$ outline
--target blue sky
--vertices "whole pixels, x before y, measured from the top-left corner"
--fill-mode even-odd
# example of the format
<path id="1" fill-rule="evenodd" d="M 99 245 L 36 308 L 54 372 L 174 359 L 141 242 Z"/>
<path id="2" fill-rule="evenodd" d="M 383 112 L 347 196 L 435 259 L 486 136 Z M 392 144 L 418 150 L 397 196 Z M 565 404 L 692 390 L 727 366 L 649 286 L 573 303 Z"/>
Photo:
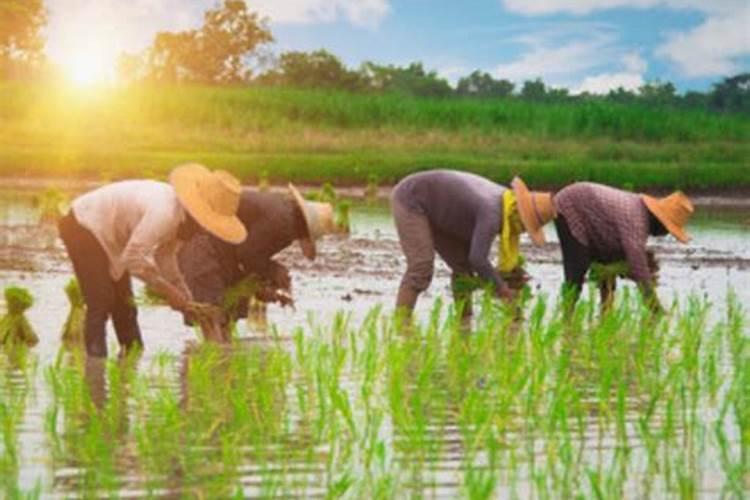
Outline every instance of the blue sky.
<path id="1" fill-rule="evenodd" d="M 750 0 L 478 0 L 470 1 L 418 0 L 249 0 L 247 5 L 267 16 L 276 39 L 271 51 L 328 49 L 353 67 L 366 60 L 400 65 L 419 60 L 453 82 L 476 69 L 518 82 L 540 77 L 548 84 L 601 93 L 618 86 L 634 89 L 647 80 L 673 81 L 680 90 L 706 90 L 719 78 L 750 70 Z M 135 51 L 146 47 L 158 30 L 176 30 L 199 26 L 203 10 L 216 4 L 216 0 L 49 0 L 48 54 L 63 65 L 73 59 L 91 58 L 112 59 L 111 54 L 124 50 Z"/>

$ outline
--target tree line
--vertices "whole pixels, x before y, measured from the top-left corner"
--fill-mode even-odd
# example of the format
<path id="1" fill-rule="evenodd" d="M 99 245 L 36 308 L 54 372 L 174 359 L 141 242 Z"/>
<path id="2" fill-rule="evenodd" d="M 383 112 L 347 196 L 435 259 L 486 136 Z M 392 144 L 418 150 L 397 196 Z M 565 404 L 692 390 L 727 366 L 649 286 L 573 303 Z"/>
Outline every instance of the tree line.
<path id="1" fill-rule="evenodd" d="M 267 48 L 274 40 L 266 19 L 251 11 L 244 0 L 224 0 L 218 6 L 205 12 L 202 27 L 185 31 L 157 33 L 151 45 L 139 53 L 124 53 L 117 62 L 118 74 L 122 81 L 134 83 L 146 82 L 172 84 L 250 85 L 339 90 L 364 93 L 397 93 L 414 96 L 437 98 L 515 98 L 544 102 L 556 102 L 593 99 L 604 99 L 627 104 L 641 103 L 648 105 L 671 106 L 731 112 L 750 113 L 750 73 L 744 73 L 722 79 L 706 92 L 689 91 L 680 95 L 671 82 L 648 82 L 635 91 L 619 88 L 604 95 L 579 94 L 571 95 L 567 89 L 549 86 L 540 79 L 528 80 L 519 85 L 479 70 L 460 78 L 454 88 L 435 71 L 426 69 L 420 61 L 403 66 L 384 65 L 369 61 L 350 69 L 335 55 L 324 49 L 309 52 L 289 51 L 274 57 Z M 44 0 L 0 0 L 0 77 L 32 74 L 29 68 L 38 67 L 43 60 L 41 31 L 46 21 Z"/>

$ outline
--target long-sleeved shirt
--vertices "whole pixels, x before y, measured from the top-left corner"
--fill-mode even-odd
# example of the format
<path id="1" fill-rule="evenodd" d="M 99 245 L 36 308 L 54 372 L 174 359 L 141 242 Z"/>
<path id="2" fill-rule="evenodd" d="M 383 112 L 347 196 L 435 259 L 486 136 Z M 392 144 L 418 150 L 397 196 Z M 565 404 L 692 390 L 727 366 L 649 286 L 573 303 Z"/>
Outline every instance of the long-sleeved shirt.
<path id="1" fill-rule="evenodd" d="M 576 240 L 590 250 L 593 260 L 607 263 L 626 259 L 630 269 L 630 277 L 635 281 L 641 283 L 649 282 L 652 277 L 649 269 L 646 246 L 649 233 L 649 211 L 639 195 L 596 183 L 581 182 L 567 186 L 554 196 L 554 201 L 558 214 L 563 216 Z"/>
<path id="2" fill-rule="evenodd" d="M 431 170 L 410 175 L 399 182 L 394 189 L 393 197 L 409 209 L 426 216 L 432 229 L 450 237 L 466 242 L 469 248 L 468 262 L 474 272 L 483 279 L 492 283 L 499 289 L 504 282 L 488 258 L 493 240 L 498 236 L 502 223 L 502 197 L 506 188 L 487 179 L 471 173 L 448 170 Z"/>
<path id="3" fill-rule="evenodd" d="M 73 213 L 80 224 L 93 233 L 105 251 L 110 261 L 110 274 L 113 280 L 119 280 L 126 271 L 148 282 L 159 278 L 164 279 L 184 292 L 189 292 L 177 265 L 177 252 L 181 243 L 177 236 L 179 226 L 185 219 L 185 212 L 170 184 L 149 180 L 131 180 L 113 183 L 84 194 L 75 199 L 72 204 Z"/>
<path id="4" fill-rule="evenodd" d="M 249 275 L 268 278 L 275 265 L 271 260 L 274 255 L 305 235 L 305 228 L 301 213 L 293 198 L 287 194 L 258 192 L 250 189 L 242 189 L 237 216 L 247 229 L 249 235 L 244 242 L 237 245 L 224 242 L 204 232 L 198 234 L 188 241 L 180 252 L 179 259 L 180 265 L 193 294 L 199 300 L 218 303 L 221 299 L 226 288 Z"/>

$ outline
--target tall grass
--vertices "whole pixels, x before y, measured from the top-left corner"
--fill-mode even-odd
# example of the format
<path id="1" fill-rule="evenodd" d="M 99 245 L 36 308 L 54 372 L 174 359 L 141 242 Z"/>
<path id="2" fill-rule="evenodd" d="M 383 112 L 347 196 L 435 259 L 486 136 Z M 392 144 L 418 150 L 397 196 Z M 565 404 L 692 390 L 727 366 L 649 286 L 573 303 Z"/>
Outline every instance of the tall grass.
<path id="1" fill-rule="evenodd" d="M 335 92 L 267 88 L 141 87 L 88 91 L 41 85 L 0 84 L 0 172 L 7 174 L 85 175 L 98 177 L 160 176 L 177 163 L 194 160 L 231 170 L 251 182 L 259 179 L 266 170 L 272 180 L 365 183 L 372 174 L 389 183 L 414 170 L 438 167 L 466 168 L 505 182 L 513 173 L 523 173 L 530 182 L 552 186 L 574 180 L 587 179 L 637 187 L 725 187 L 749 185 L 750 120 L 741 116 L 728 116 L 693 110 L 658 109 L 598 101 L 571 103 L 537 103 L 520 100 L 429 99 L 392 95 L 364 95 Z"/>

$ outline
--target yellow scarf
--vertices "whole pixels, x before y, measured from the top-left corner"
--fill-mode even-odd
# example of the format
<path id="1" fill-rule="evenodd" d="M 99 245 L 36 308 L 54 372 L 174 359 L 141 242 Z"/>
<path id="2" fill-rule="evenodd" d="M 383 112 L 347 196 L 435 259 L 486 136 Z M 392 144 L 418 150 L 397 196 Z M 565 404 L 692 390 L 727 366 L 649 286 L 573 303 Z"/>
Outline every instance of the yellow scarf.
<path id="1" fill-rule="evenodd" d="M 499 241 L 499 258 L 498 267 L 499 271 L 507 273 L 512 271 L 520 265 L 521 257 L 519 242 L 520 235 L 523 231 L 523 226 L 517 208 L 515 195 L 512 189 L 508 189 L 504 191 L 502 199 L 503 209 L 503 218 Z"/>

